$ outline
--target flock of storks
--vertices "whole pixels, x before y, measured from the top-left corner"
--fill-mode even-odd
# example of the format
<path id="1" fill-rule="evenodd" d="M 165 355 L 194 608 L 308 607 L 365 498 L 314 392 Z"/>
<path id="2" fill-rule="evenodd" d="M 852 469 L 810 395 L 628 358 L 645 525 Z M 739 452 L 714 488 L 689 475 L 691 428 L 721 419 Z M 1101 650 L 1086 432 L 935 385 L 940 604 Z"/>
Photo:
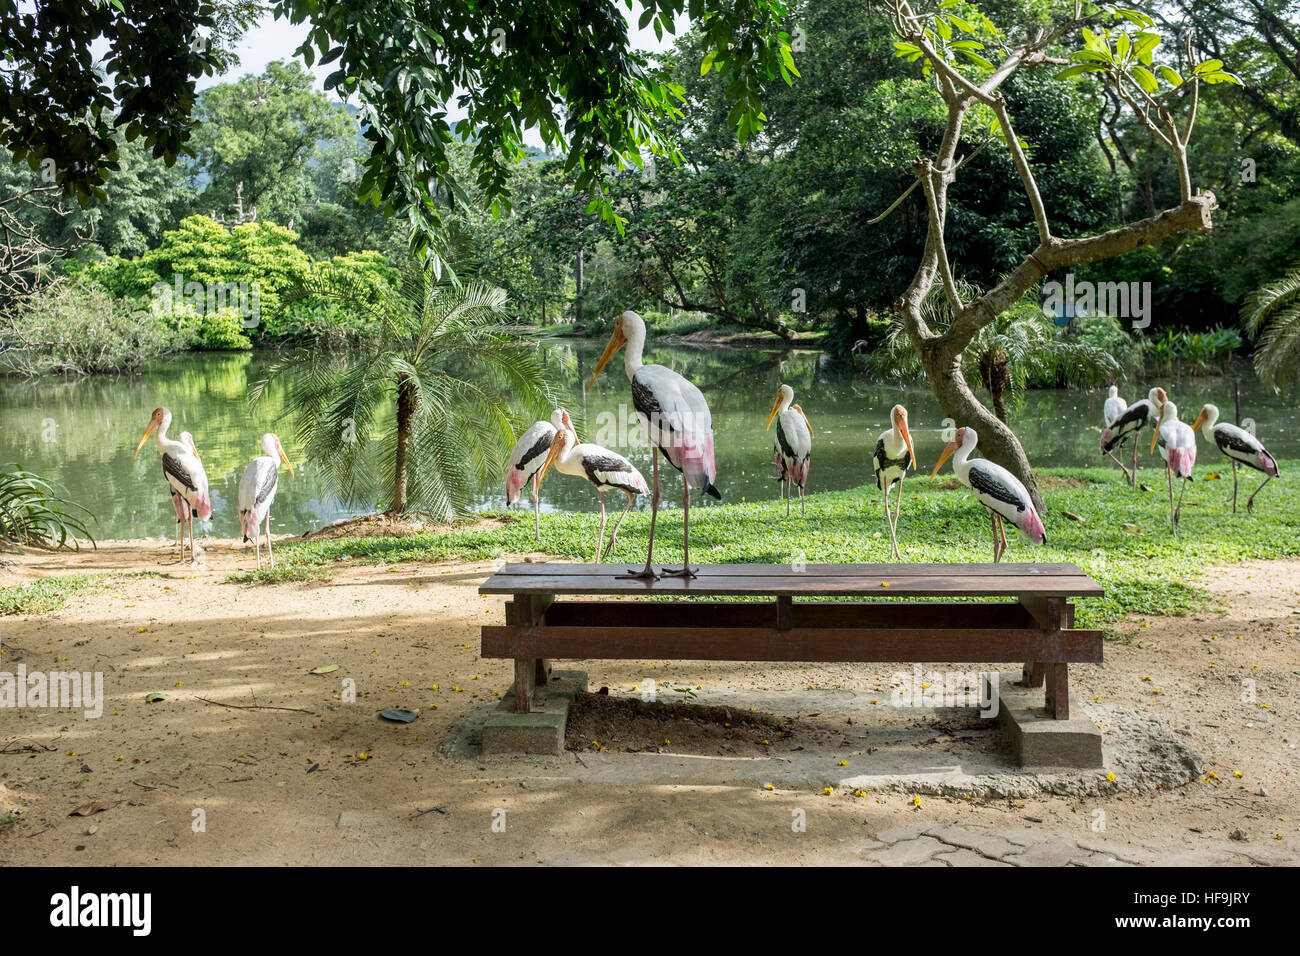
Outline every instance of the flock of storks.
<path id="1" fill-rule="evenodd" d="M 166 435 L 174 417 L 167 407 L 158 407 L 153 413 L 146 429 L 135 449 L 135 458 L 150 434 L 154 433 L 175 511 L 177 540 L 180 560 L 184 560 L 186 527 L 189 535 L 191 562 L 197 557 L 193 531 L 193 519 L 208 520 L 212 513 L 208 479 L 191 434 L 186 431 L 181 433 L 178 440 L 170 440 Z M 243 473 L 238 490 L 239 517 L 244 541 L 254 540 L 258 566 L 261 570 L 261 529 L 263 525 L 270 566 L 274 569 L 269 512 L 277 491 L 279 462 L 283 461 L 292 476 L 293 470 L 276 434 L 266 433 L 261 437 L 260 445 L 265 454 L 253 459 Z"/>
<path id="2" fill-rule="evenodd" d="M 540 540 L 539 489 L 549 468 L 587 480 L 597 491 L 601 503 L 595 562 L 613 550 L 624 516 L 638 496 L 651 493 L 651 521 L 645 565 L 618 576 L 643 579 L 696 576 L 689 559 L 689 518 L 692 487 L 719 500 L 711 414 L 703 395 L 693 383 L 668 367 L 642 363 L 647 327 L 637 312 L 625 311 L 615 321 L 612 334 L 590 380 L 591 386 L 615 354 L 626 345 L 625 364 L 634 409 L 652 444 L 653 476 L 650 484 L 624 455 L 599 445 L 579 441 L 567 411 L 556 408 L 549 421 L 537 421 L 520 437 L 511 454 L 505 482 L 507 503 L 512 505 L 531 482 L 536 535 Z M 1238 466 L 1245 465 L 1266 475 L 1246 502 L 1249 511 L 1260 490 L 1279 473 L 1276 461 L 1250 431 L 1219 419 L 1218 407 L 1206 403 L 1192 426 L 1184 423 L 1163 388 L 1152 388 L 1147 398 L 1128 405 L 1113 385 L 1105 402 L 1101 446 L 1137 488 L 1138 442 L 1143 427 L 1152 430 L 1149 454 L 1158 448 L 1166 466 L 1171 526 L 1177 536 L 1183 494 L 1195 463 L 1198 428 L 1233 463 L 1233 512 L 1237 506 Z M 1045 544 L 1046 530 L 1026 488 L 1010 471 L 988 460 L 971 458 L 979 439 L 973 427 L 961 427 L 943 449 L 930 477 L 952 456 L 954 474 L 989 512 L 995 563 L 1008 548 L 1004 523 L 1011 523 L 1031 544 Z M 193 519 L 207 520 L 213 513 L 206 474 L 189 431 L 170 441 L 171 411 L 156 408 L 134 454 L 154 432 L 175 510 L 180 560 L 185 560 L 185 531 L 188 527 L 191 561 L 195 556 Z M 773 455 L 788 518 L 792 494 L 797 487 L 802 513 L 812 454 L 812 428 L 789 385 L 781 384 L 765 427 L 776 425 Z M 251 460 L 241 479 L 238 493 L 240 522 L 245 542 L 253 540 L 260 570 L 262 534 L 273 569 L 269 514 L 277 489 L 280 460 L 294 472 L 276 434 L 266 433 L 259 442 L 265 454 Z M 901 560 L 897 537 L 903 478 L 917 466 L 905 407 L 896 404 L 891 411 L 891 427 L 879 435 L 872 458 L 877 487 L 882 491 L 893 559 Z M 653 569 L 653 545 L 660 500 L 659 455 L 683 475 L 683 567 Z M 621 491 L 627 499 L 606 542 L 605 492 Z M 1129 467 L 1115 454 L 1127 440 L 1134 446 Z M 1182 482 L 1177 501 L 1172 487 L 1176 478 Z M 890 492 L 897 486 L 891 512 Z"/>
<path id="3" fill-rule="evenodd" d="M 567 411 L 556 408 L 549 421 L 537 421 L 520 437 L 510 457 L 505 483 L 507 503 L 512 505 L 531 482 L 536 536 L 540 540 L 539 485 L 552 464 L 562 473 L 586 479 L 598 492 L 601 508 L 594 561 L 598 563 L 613 549 L 622 520 L 638 496 L 651 493 L 650 537 L 645 566 L 617 576 L 642 579 L 658 578 L 651 561 L 660 495 L 658 452 L 683 475 L 683 567 L 661 569 L 662 576 L 695 577 L 689 558 L 689 511 L 692 488 L 718 498 L 711 415 L 701 391 L 682 375 L 662 365 L 643 364 L 646 324 L 636 312 L 626 311 L 615 320 L 613 332 L 591 378 L 591 386 L 614 355 L 626 345 L 625 370 L 630 383 L 633 406 L 652 446 L 653 483 L 649 484 L 627 457 L 597 444 L 579 442 Z M 1262 487 L 1279 474 L 1276 461 L 1251 432 L 1219 420 L 1218 407 L 1206 403 L 1193 426 L 1184 424 L 1163 388 L 1153 388 L 1148 398 L 1128 405 L 1112 385 L 1105 403 L 1101 450 L 1118 463 L 1137 488 L 1137 446 L 1142 428 L 1152 429 L 1151 454 L 1159 447 L 1168 478 L 1171 529 L 1177 535 L 1182 499 L 1196 456 L 1195 430 L 1200 429 L 1233 464 L 1233 504 L 1236 511 L 1239 464 L 1261 471 L 1266 477 L 1246 502 L 1249 510 Z M 954 474 L 989 512 L 995 563 L 1008 548 L 1004 523 L 1010 522 L 1031 544 L 1045 544 L 1046 530 L 1026 488 L 1011 472 L 991 461 L 971 458 L 979 439 L 973 427 L 961 427 L 944 448 L 930 477 L 952 456 Z M 812 428 L 789 385 L 780 385 L 766 427 L 776 424 L 773 452 L 780 492 L 789 516 L 792 491 L 797 487 L 802 511 L 812 452 Z M 903 479 L 916 462 L 905 407 L 896 404 L 891 411 L 891 427 L 879 435 L 872 458 L 877 487 L 882 491 L 893 559 L 901 560 L 897 538 Z M 606 542 L 605 492 L 621 491 L 627 499 Z M 1114 454 L 1127 440 L 1133 443 L 1132 466 L 1127 466 Z M 1172 489 L 1175 477 L 1184 482 L 1176 503 Z M 890 492 L 897 486 L 891 512 Z"/>

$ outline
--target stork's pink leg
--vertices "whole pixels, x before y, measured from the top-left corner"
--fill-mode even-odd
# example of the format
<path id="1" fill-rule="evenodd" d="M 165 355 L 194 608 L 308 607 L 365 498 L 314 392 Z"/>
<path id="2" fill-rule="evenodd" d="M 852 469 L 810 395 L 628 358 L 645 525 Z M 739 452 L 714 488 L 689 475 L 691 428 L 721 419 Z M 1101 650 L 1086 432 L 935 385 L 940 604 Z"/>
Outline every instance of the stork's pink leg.
<path id="1" fill-rule="evenodd" d="M 684 563 L 682 569 L 663 569 L 663 574 L 667 576 L 687 578 L 693 578 L 697 576 L 689 564 L 689 522 L 690 484 L 684 478 L 684 485 L 683 508 L 684 512 L 683 523 L 683 537 Z"/>
<path id="2" fill-rule="evenodd" d="M 1174 499 L 1172 483 L 1172 469 L 1167 465 L 1166 469 L 1167 477 L 1171 525 L 1175 537 L 1177 537 L 1177 523 L 1175 518 L 1174 505 Z"/>
<path id="3" fill-rule="evenodd" d="M 1132 472 L 1131 474 L 1132 486 L 1135 490 L 1138 486 L 1138 471 L 1137 467 L 1138 449 L 1138 437 L 1135 433 L 1132 440 Z"/>
<path id="4" fill-rule="evenodd" d="M 268 550 L 268 556 L 271 570 L 274 570 L 274 562 L 271 537 L 270 528 L 270 516 L 268 511 L 265 521 L 265 531 Z"/>
<path id="5" fill-rule="evenodd" d="M 604 539 L 604 531 L 606 523 L 606 512 L 604 494 L 604 490 L 598 491 L 600 503 L 600 517 L 597 540 L 597 549 L 594 559 L 594 563 L 599 563 L 600 561 Z"/>
<path id="6" fill-rule="evenodd" d="M 1238 488 L 1238 465 L 1235 459 L 1232 459 L 1233 475 L 1233 479 L 1234 483 L 1233 487 L 1232 504 L 1233 513 L 1235 514 L 1237 510 Z"/>
<path id="7" fill-rule="evenodd" d="M 535 541 L 540 542 L 539 494 L 539 480 L 540 472 L 533 475 L 532 486 L 532 497 L 534 505 L 535 521 Z"/>
<path id="8" fill-rule="evenodd" d="M 650 528 L 646 563 L 644 568 L 639 571 L 629 569 L 628 574 L 618 576 L 642 579 L 655 579 L 659 577 L 652 569 L 652 559 L 655 528 L 660 497 L 658 448 L 651 446 L 653 477 L 652 502 L 652 516 Z"/>
<path id="9" fill-rule="evenodd" d="M 1180 521 L 1181 513 L 1181 505 L 1185 491 L 1188 482 L 1188 478 L 1183 478 L 1178 499 L 1177 505 L 1174 511 L 1173 523 L 1174 521 L 1175 532 Z"/>
<path id="10" fill-rule="evenodd" d="M 617 520 L 609 538 L 606 553 L 612 554 L 616 541 L 617 534 L 621 526 L 622 521 L 633 503 L 635 496 L 628 492 L 624 492 L 627 498 L 625 505 Z"/>
<path id="11" fill-rule="evenodd" d="M 901 560 L 897 543 L 895 522 L 891 515 L 889 499 L 890 491 L 893 487 L 892 484 L 886 486 L 884 498 L 884 505 L 887 527 L 889 528 L 891 540 L 891 554 L 897 560 Z"/>
<path id="12" fill-rule="evenodd" d="M 1253 512 L 1253 502 L 1256 496 L 1275 476 L 1273 475 L 1267 475 L 1264 480 L 1250 496 L 1247 503 L 1247 508 L 1248 512 Z"/>

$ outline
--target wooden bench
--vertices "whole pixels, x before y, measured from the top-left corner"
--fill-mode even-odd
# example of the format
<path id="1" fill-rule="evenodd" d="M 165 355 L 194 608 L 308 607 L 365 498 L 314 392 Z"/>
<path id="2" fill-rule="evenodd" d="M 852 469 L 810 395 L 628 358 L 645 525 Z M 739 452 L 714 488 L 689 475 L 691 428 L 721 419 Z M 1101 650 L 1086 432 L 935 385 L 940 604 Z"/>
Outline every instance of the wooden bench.
<path id="1" fill-rule="evenodd" d="M 1025 684 L 1044 687 L 1047 712 L 1057 719 L 1069 719 L 1068 664 L 1102 662 L 1102 631 L 1073 629 L 1074 607 L 1070 598 L 1103 596 L 1103 590 L 1073 563 L 804 565 L 703 565 L 694 579 L 667 578 L 645 581 L 619 577 L 627 569 L 617 564 L 509 563 L 479 587 L 480 594 L 508 594 L 505 625 L 481 628 L 482 657 L 515 659 L 514 710 L 526 713 L 532 707 L 535 689 L 549 680 L 551 659 L 725 660 L 730 661 L 968 663 L 1024 662 Z M 608 600 L 643 596 L 740 597 L 742 601 L 664 601 Z M 1015 598 L 997 601 L 909 600 L 960 598 Z M 875 598 L 871 601 L 811 600 L 849 598 Z"/>

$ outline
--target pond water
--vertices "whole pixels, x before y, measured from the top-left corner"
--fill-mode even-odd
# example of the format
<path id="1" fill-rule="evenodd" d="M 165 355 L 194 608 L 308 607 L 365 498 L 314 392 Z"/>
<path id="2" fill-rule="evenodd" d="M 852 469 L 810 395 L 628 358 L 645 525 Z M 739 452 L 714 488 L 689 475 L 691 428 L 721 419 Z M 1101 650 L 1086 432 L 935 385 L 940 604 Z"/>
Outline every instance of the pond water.
<path id="1" fill-rule="evenodd" d="M 247 387 L 262 376 L 267 355 L 199 353 L 174 356 L 153 362 L 140 375 L 31 382 L 0 378 L 0 462 L 14 462 L 56 480 L 99 517 L 92 530 L 97 539 L 172 536 L 174 517 L 155 447 L 148 442 L 134 462 L 131 455 L 154 407 L 165 404 L 176 415 L 170 436 L 193 432 L 210 481 L 215 509 L 209 532 L 222 537 L 238 535 L 237 492 L 239 479 L 265 431 L 277 431 L 298 474 L 283 472 L 271 522 L 277 533 L 300 533 L 370 509 L 348 509 L 325 491 L 311 463 L 298 458 L 292 425 L 283 415 L 287 382 L 274 382 L 254 415 L 248 408 Z M 670 365 L 701 387 L 712 409 L 723 501 L 776 499 L 771 434 L 763 429 L 779 384 L 790 383 L 815 432 L 809 491 L 845 489 L 871 481 L 870 454 L 895 402 L 907 405 L 918 459 L 923 468 L 931 467 L 942 446 L 943 415 L 927 387 L 872 383 L 845 363 L 816 352 L 652 343 L 645 360 Z M 555 350 L 563 394 L 585 440 L 602 441 L 627 454 L 650 480 L 649 449 L 628 447 L 636 431 L 626 427 L 630 394 L 620 354 L 592 389 L 585 388 L 604 341 L 550 340 L 539 347 Z M 1012 423 L 1035 465 L 1107 467 L 1097 450 L 1104 390 L 1031 390 L 1014 410 Z M 1233 373 L 1241 378 L 1242 416 L 1255 419 L 1259 436 L 1278 458 L 1300 458 L 1300 417 L 1295 396 L 1278 396 L 1260 386 L 1245 365 Z M 1189 421 L 1204 401 L 1216 402 L 1230 421 L 1233 414 L 1233 380 L 1226 378 L 1164 383 Z M 545 509 L 595 510 L 596 495 L 583 481 L 556 473 L 542 486 Z M 474 507 L 499 507 L 505 502 L 500 480 L 483 486 Z M 665 474 L 665 498 L 680 501 L 681 485 L 677 473 Z M 1130 385 L 1120 390 L 1131 401 L 1146 392 Z M 1201 442 L 1203 461 L 1219 458 Z"/>

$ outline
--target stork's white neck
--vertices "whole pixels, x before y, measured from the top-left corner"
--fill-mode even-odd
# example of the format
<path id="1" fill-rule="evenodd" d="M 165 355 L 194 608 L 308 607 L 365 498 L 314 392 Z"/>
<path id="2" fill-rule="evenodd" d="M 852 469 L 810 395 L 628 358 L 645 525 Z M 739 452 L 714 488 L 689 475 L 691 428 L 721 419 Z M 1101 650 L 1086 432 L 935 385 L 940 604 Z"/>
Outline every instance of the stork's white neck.
<path id="1" fill-rule="evenodd" d="M 156 444 L 160 452 L 164 452 L 168 441 L 166 434 L 173 420 L 172 414 L 169 409 L 164 409 L 163 417 L 161 423 L 155 432 Z"/>
<path id="2" fill-rule="evenodd" d="M 968 474 L 971 466 L 969 455 L 975 450 L 979 437 L 973 428 L 966 427 L 962 444 L 954 454 L 953 459 L 953 471 L 969 486 Z"/>
<path id="3" fill-rule="evenodd" d="M 627 338 L 627 344 L 625 348 L 625 370 L 630 381 L 643 366 L 643 352 L 646 339 L 646 327 L 643 320 L 634 313 L 625 313 L 622 318 L 624 334 Z"/>
<path id="4" fill-rule="evenodd" d="M 793 390 L 787 386 L 782 386 L 780 390 L 780 398 L 776 414 L 780 415 L 790 408 L 793 402 Z"/>

